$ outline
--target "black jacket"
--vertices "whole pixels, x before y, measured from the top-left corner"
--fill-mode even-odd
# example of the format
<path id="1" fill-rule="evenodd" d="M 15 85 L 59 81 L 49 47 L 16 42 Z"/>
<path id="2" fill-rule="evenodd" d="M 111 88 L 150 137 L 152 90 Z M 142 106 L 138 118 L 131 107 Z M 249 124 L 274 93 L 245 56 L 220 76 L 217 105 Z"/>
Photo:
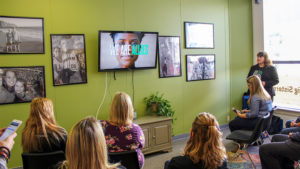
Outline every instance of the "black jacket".
<path id="1" fill-rule="evenodd" d="M 204 168 L 204 164 L 201 160 L 199 163 L 195 164 L 193 162 L 189 157 L 190 156 L 176 156 L 178 157 L 173 157 L 167 167 L 167 169 L 206 169 Z M 227 164 L 227 160 L 224 160 L 222 166 L 221 166 L 216 169 L 228 169 Z"/>
<path id="2" fill-rule="evenodd" d="M 261 68 L 258 64 L 257 65 L 253 65 L 250 70 L 247 77 L 258 74 L 262 75 L 261 76 L 261 80 L 265 82 L 265 86 L 264 86 L 266 90 L 270 95 L 271 96 L 275 96 L 275 92 L 273 86 L 279 83 L 279 80 L 276 68 L 275 67 L 270 65 L 271 66 L 266 66 Z"/>

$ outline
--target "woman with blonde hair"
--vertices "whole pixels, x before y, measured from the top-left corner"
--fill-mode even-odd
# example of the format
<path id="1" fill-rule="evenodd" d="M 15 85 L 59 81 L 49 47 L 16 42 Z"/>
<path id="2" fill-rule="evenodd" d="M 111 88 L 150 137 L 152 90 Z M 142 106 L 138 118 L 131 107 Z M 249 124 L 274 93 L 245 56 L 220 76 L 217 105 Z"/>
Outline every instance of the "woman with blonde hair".
<path id="1" fill-rule="evenodd" d="M 271 97 L 266 90 L 265 90 L 259 77 L 255 75 L 252 76 L 251 76 L 247 79 L 247 83 L 250 94 L 248 101 L 248 105 L 250 105 L 250 110 L 242 110 L 241 112 L 235 111 L 237 117 L 229 123 L 229 127 L 231 131 L 244 129 L 245 130 L 253 130 L 255 127 L 259 117 L 262 117 L 268 114 L 272 109 L 272 102 Z"/>
<path id="2" fill-rule="evenodd" d="M 140 168 L 142 168 L 144 163 L 144 158 L 143 154 L 141 150 L 144 146 L 145 140 L 143 132 L 139 125 L 133 123 L 133 108 L 131 100 L 128 94 L 121 92 L 117 92 L 114 97 L 111 106 L 109 120 L 105 120 L 101 121 L 104 132 L 107 145 L 110 152 L 120 152 L 124 151 L 137 150 Z"/>
<path id="3" fill-rule="evenodd" d="M 226 151 L 224 146 L 222 142 L 222 134 L 219 129 L 219 125 L 217 121 L 214 116 L 208 113 L 204 112 L 198 114 L 193 123 L 190 133 L 190 137 L 186 145 L 182 156 L 173 157 L 167 166 L 167 169 L 181 169 L 185 168 L 192 169 L 197 169 L 201 168 L 206 169 L 227 169 Z"/>
<path id="4" fill-rule="evenodd" d="M 57 125 L 55 119 L 53 109 L 53 104 L 51 100 L 47 98 L 36 98 L 32 100 L 29 117 L 26 122 L 25 126 L 22 132 L 22 140 L 23 152 L 47 152 L 58 151 L 60 150 L 65 151 L 65 146 L 67 138 L 67 133 L 65 129 Z"/>
<path id="5" fill-rule="evenodd" d="M 74 125 L 70 131 L 66 147 L 66 161 L 64 161 L 60 168 L 63 169 L 109 169 L 124 168 L 118 164 L 112 165 L 108 163 L 107 148 L 105 141 L 104 134 L 100 125 L 94 117 L 87 117 Z"/>

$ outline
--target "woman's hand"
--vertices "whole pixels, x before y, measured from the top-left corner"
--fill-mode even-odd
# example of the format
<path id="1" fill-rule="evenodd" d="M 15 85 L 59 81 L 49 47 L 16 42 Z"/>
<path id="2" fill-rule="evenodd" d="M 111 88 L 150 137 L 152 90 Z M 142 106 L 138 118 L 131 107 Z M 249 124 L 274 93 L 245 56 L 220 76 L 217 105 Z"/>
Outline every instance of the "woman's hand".
<path id="1" fill-rule="evenodd" d="M 244 114 L 237 112 L 236 111 L 236 115 L 241 118 L 247 118 L 246 115 L 246 113 L 242 113 Z"/>

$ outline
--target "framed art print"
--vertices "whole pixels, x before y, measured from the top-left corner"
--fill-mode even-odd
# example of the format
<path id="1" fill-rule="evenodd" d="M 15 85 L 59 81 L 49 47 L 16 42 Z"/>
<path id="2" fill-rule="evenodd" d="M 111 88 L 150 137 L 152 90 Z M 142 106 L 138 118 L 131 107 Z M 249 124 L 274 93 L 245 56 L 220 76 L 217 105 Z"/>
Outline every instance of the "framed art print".
<path id="1" fill-rule="evenodd" d="M 215 55 L 213 54 L 200 54 L 198 55 L 186 55 L 186 69 L 187 74 L 186 75 L 187 81 L 210 80 L 213 79 L 215 79 L 215 69 L 216 71 L 215 64 Z"/>
<path id="2" fill-rule="evenodd" d="M 51 37 L 52 60 L 53 80 L 53 84 L 54 86 L 74 84 L 78 84 L 87 83 L 87 74 L 86 61 L 85 42 L 85 38 L 84 34 L 52 34 Z"/>
<path id="3" fill-rule="evenodd" d="M 184 22 L 185 38 L 185 48 L 209 48 L 213 49 L 214 47 L 214 24 L 210 23 L 206 23 L 190 22 Z"/>
<path id="4" fill-rule="evenodd" d="M 30 102 L 36 97 L 46 97 L 45 86 L 45 79 L 44 66 L 31 66 L 29 67 L 0 67 L 0 104 L 6 104 L 19 103 Z"/>
<path id="5" fill-rule="evenodd" d="M 44 19 L 42 18 L 20 17 L 4 16 L 0 16 L 0 54 L 44 54 Z"/>
<path id="6" fill-rule="evenodd" d="M 171 77 L 176 77 L 181 76 L 181 62 L 180 43 L 180 37 L 178 36 L 159 36 L 158 40 L 159 54 L 159 76 L 160 78 Z"/>

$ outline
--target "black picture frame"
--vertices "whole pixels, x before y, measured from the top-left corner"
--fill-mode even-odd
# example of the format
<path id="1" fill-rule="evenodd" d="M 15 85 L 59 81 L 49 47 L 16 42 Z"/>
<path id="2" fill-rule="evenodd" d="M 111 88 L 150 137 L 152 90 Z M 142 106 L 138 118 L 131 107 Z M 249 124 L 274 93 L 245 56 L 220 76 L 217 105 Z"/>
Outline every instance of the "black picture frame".
<path id="1" fill-rule="evenodd" d="M 87 83 L 87 70 L 86 57 L 85 38 L 85 34 L 51 34 L 51 51 L 53 82 L 53 86 L 69 85 L 76 84 L 82 84 Z"/>
<path id="2" fill-rule="evenodd" d="M 0 54 L 45 54 L 44 31 L 44 18 L 34 17 L 26 17 L 6 16 L 0 16 Z"/>
<path id="3" fill-rule="evenodd" d="M 185 40 L 185 48 L 190 49 L 213 49 L 215 48 L 214 39 L 214 24 L 212 23 L 192 22 L 184 22 Z"/>
<path id="4" fill-rule="evenodd" d="M 33 98 L 38 97 L 46 97 L 45 82 L 45 70 L 44 66 L 28 66 L 24 67 L 0 67 L 0 105 L 6 104 L 23 103 L 31 102 Z"/>
<path id="5" fill-rule="evenodd" d="M 174 77 L 178 77 L 182 76 L 181 61 L 181 49 L 180 36 L 159 36 L 158 39 L 159 63 L 159 77 L 162 78 Z"/>
<path id="6" fill-rule="evenodd" d="M 216 65 L 215 54 L 188 54 L 190 55 L 186 55 L 186 81 L 190 81 L 209 80 L 214 80 L 216 77 Z"/>

